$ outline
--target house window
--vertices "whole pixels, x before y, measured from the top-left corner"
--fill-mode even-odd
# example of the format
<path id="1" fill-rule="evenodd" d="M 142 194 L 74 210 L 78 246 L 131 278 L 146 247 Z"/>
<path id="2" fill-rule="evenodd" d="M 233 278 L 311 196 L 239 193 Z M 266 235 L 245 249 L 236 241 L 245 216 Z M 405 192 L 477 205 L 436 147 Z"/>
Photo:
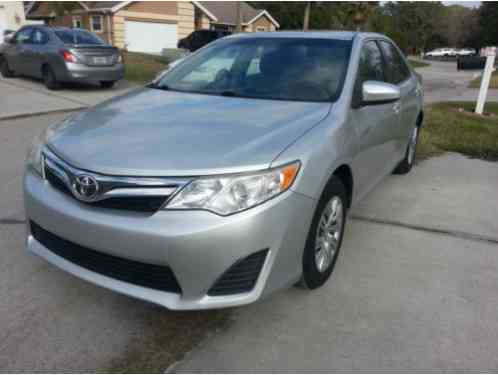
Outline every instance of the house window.
<path id="1" fill-rule="evenodd" d="M 82 20 L 80 16 L 74 16 L 72 20 L 73 24 L 73 27 L 76 28 L 82 28 Z"/>
<path id="2" fill-rule="evenodd" d="M 266 28 L 261 26 L 257 26 L 259 27 L 256 27 L 256 31 L 259 32 L 265 32 L 266 30 Z"/>
<path id="3" fill-rule="evenodd" d="M 103 30 L 103 17 L 99 15 L 97 16 L 92 16 L 90 17 L 91 31 L 96 32 L 102 32 Z"/>

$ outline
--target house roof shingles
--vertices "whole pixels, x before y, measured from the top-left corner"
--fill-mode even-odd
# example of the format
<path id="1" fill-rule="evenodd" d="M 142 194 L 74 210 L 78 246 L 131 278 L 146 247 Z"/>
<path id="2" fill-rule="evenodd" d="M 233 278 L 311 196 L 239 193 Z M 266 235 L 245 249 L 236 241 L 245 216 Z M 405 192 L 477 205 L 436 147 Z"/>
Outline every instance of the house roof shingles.
<path id="1" fill-rule="evenodd" d="M 201 5 L 214 15 L 218 19 L 217 23 L 235 25 L 237 21 L 237 17 L 236 2 L 232 1 L 200 1 Z M 245 2 L 241 2 L 242 23 L 247 23 L 263 11 L 254 8 Z"/>

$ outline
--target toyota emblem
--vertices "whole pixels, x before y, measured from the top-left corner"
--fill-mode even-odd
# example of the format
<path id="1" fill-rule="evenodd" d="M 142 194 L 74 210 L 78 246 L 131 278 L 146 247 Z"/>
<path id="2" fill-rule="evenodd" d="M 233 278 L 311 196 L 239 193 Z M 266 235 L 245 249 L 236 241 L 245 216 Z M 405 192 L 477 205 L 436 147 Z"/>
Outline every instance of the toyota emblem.
<path id="1" fill-rule="evenodd" d="M 77 175 L 73 184 L 73 191 L 76 197 L 81 200 L 86 202 L 90 202 L 95 201 L 98 195 L 99 191 L 99 186 L 97 180 L 93 176 L 89 175 L 79 175 L 78 177 Z"/>

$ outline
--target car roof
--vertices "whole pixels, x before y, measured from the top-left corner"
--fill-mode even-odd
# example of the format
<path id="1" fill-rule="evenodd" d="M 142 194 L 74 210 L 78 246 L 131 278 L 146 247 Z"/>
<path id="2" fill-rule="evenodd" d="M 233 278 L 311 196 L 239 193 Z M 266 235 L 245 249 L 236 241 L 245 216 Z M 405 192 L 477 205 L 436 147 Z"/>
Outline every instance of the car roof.
<path id="1" fill-rule="evenodd" d="M 371 33 L 351 31 L 279 31 L 274 32 L 266 32 L 244 33 L 234 34 L 229 37 L 238 38 L 258 38 L 262 37 L 275 38 L 291 38 L 324 39 L 352 40 L 355 38 L 362 38 L 362 39 L 374 37 L 388 39 L 385 35 L 375 33 Z"/>

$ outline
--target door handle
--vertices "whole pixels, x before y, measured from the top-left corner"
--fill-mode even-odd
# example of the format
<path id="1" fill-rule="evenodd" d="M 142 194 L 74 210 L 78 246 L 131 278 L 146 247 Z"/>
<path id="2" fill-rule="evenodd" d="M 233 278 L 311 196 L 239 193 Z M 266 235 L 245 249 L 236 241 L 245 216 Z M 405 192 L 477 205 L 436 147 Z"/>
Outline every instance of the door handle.
<path id="1" fill-rule="evenodd" d="M 401 110 L 401 104 L 398 102 L 394 104 L 392 108 L 394 113 L 397 114 L 399 114 Z"/>

